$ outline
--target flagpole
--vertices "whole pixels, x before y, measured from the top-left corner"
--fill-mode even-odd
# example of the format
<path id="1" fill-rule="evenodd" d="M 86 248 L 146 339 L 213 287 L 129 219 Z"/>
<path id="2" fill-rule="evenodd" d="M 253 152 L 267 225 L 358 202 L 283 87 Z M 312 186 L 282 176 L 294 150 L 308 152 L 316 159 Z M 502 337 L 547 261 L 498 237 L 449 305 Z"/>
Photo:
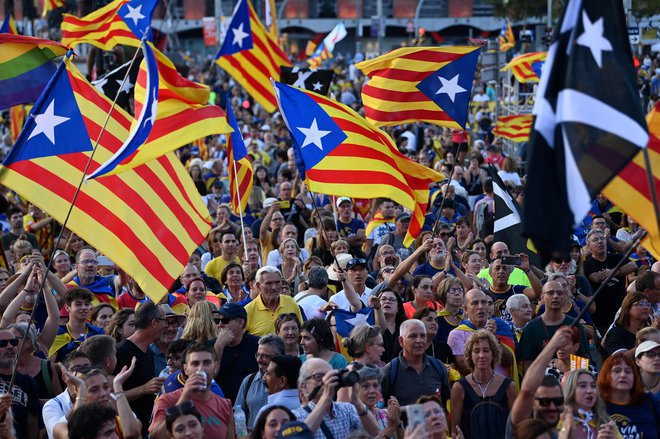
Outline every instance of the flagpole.
<path id="1" fill-rule="evenodd" d="M 237 177 L 238 173 L 236 165 L 236 161 L 232 157 L 232 161 L 234 172 L 234 181 L 236 188 L 237 201 L 241 226 L 242 239 L 244 248 L 244 254 L 247 259 L 247 246 L 245 234 L 242 206 L 239 186 Z"/>
<path id="2" fill-rule="evenodd" d="M 105 131 L 111 115 L 116 105 L 120 93 L 117 93 L 108 112 L 106 119 L 103 124 L 88 160 L 79 183 L 74 193 L 68 210 L 64 220 L 59 234 L 53 246 L 46 269 L 39 286 L 37 294 L 41 293 L 45 285 L 48 272 L 52 266 L 53 258 L 61 240 L 65 229 L 74 207 L 76 201 L 81 190 L 82 186 L 85 182 L 87 173 L 93 161 L 93 158 L 100 142 L 102 136 Z M 12 373 L 8 389 L 12 388 L 15 381 L 19 359 L 25 346 L 26 338 L 23 338 L 20 344 L 14 361 Z M 147 36 L 148 30 L 144 35 L 131 61 L 119 89 L 121 89 L 129 76 L 130 70 L 136 59 Z M 26 333 L 29 331 L 33 321 L 35 311 L 38 305 L 36 301 L 30 313 L 30 318 L 26 329 Z M 4 417 L 0 421 L 4 419 Z"/>
<path id="3" fill-rule="evenodd" d="M 658 197 L 655 185 L 654 176 L 651 167 L 651 162 L 648 150 L 648 147 L 643 148 L 643 152 L 646 170 L 650 191 L 651 196 L 653 204 L 656 221 L 656 225 L 660 231 L 660 208 L 658 200 Z"/>

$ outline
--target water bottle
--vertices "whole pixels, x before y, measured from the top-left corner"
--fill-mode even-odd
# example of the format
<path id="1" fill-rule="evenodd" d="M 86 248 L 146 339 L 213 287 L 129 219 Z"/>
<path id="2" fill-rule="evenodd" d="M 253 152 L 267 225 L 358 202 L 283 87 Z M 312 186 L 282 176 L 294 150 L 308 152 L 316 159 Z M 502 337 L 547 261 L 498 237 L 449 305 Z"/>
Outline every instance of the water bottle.
<path id="1" fill-rule="evenodd" d="M 246 416 L 243 410 L 240 405 L 236 405 L 234 409 L 234 416 L 236 435 L 237 437 L 246 436 L 248 435 L 246 423 Z"/>

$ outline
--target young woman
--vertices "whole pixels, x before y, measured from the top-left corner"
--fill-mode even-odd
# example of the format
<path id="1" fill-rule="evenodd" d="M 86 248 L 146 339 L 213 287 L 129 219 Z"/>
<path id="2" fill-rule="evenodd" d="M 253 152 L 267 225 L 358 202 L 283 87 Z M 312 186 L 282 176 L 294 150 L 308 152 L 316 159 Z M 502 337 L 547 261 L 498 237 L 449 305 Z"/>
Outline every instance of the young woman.
<path id="1" fill-rule="evenodd" d="M 309 320 L 302 325 L 301 332 L 301 345 L 305 354 L 299 355 L 303 363 L 309 357 L 320 358 L 327 361 L 335 369 L 342 369 L 347 366 L 347 362 L 344 356 L 335 351 L 334 339 L 329 323 L 323 319 L 316 318 Z"/>
<path id="2" fill-rule="evenodd" d="M 119 343 L 132 335 L 135 331 L 135 310 L 128 308 L 124 308 L 114 314 L 108 326 L 108 335 L 114 337 L 117 343 Z"/>
<path id="3" fill-rule="evenodd" d="M 621 305 L 621 311 L 619 316 L 614 325 L 607 332 L 601 346 L 610 354 L 621 348 L 627 349 L 631 349 L 635 347 L 635 336 L 637 332 L 647 326 L 651 311 L 652 304 L 644 293 L 634 292 L 626 295 Z"/>
<path id="4" fill-rule="evenodd" d="M 545 374 L 555 377 L 560 384 L 567 373 L 571 371 L 571 356 L 576 354 L 580 346 L 580 341 L 571 340 L 571 343 L 561 346 L 556 353 L 556 358 L 552 359 L 548 365 Z M 590 361 L 588 368 L 591 373 L 596 374 L 596 369 Z"/>
<path id="5" fill-rule="evenodd" d="M 646 439 L 658 439 L 660 435 L 657 427 L 660 423 L 660 400 L 656 400 L 650 394 L 645 393 L 639 373 L 635 364 L 632 359 L 628 358 L 624 352 L 617 352 L 611 356 L 604 362 L 597 379 L 598 391 L 605 401 L 608 414 L 615 420 L 620 431 L 625 435 L 633 431 L 636 437 L 642 437 Z"/>
<path id="6" fill-rule="evenodd" d="M 517 395 L 515 385 L 512 380 L 495 372 L 495 365 L 500 363 L 501 349 L 497 338 L 487 330 L 478 330 L 468 338 L 465 348 L 465 359 L 471 373 L 454 384 L 451 391 L 452 429 L 459 425 L 466 437 L 484 439 L 488 438 L 499 439 L 503 437 L 506 429 L 506 420 Z M 500 409 L 498 416 L 479 419 L 481 421 L 475 425 L 472 410 L 478 403 L 485 400 L 492 401 L 498 405 Z"/>
<path id="7" fill-rule="evenodd" d="M 191 340 L 198 342 L 205 342 L 216 337 L 218 333 L 218 328 L 214 318 L 214 311 L 217 311 L 218 307 L 207 301 L 200 301 L 191 307 L 190 313 L 186 320 L 181 338 Z"/>
<path id="8" fill-rule="evenodd" d="M 203 172 L 201 167 L 202 165 L 201 159 L 193 159 L 190 163 L 188 167 L 188 171 L 199 193 L 199 194 L 203 196 L 207 194 L 207 190 L 206 185 L 203 179 Z"/>
<path id="9" fill-rule="evenodd" d="M 620 436 L 618 429 L 608 414 L 604 402 L 598 394 L 595 377 L 593 373 L 584 369 L 578 369 L 568 373 L 562 385 L 565 405 L 571 410 L 574 420 L 573 431 L 574 439 L 589 439 L 598 437 L 598 439 L 614 439 Z"/>
<path id="10" fill-rule="evenodd" d="M 411 318 L 415 311 L 427 306 L 437 311 L 442 310 L 442 305 L 434 300 L 433 287 L 433 281 L 429 276 L 419 275 L 413 278 L 412 283 L 412 291 L 415 297 L 411 301 L 404 303 L 404 310 L 407 317 Z"/>
<path id="11" fill-rule="evenodd" d="M 192 401 L 187 401 L 172 407 L 167 410 L 166 419 L 166 427 L 171 439 L 202 439 L 204 434 L 201 415 L 197 410 Z"/>
<path id="12" fill-rule="evenodd" d="M 208 302 L 220 307 L 220 297 L 225 296 L 223 295 L 216 296 L 208 291 L 207 285 L 204 279 L 200 277 L 197 277 L 190 280 L 186 292 L 186 296 L 188 304 L 191 309 L 196 304 L 200 302 Z"/>
<path id="13" fill-rule="evenodd" d="M 472 281 L 472 285 L 467 287 L 468 290 L 474 288 L 484 290 L 488 289 L 487 281 L 478 278 L 477 275 L 482 268 L 482 257 L 476 251 L 470 250 L 463 253 L 461 260 L 461 267 L 464 271 L 465 275 Z"/>
<path id="14" fill-rule="evenodd" d="M 636 363 L 639 368 L 640 376 L 645 391 L 653 395 L 657 398 L 660 394 L 660 343 L 653 341 L 645 341 L 635 349 Z"/>
<path id="15" fill-rule="evenodd" d="M 285 423 L 296 420 L 295 415 L 286 407 L 279 405 L 276 405 L 265 408 L 256 421 L 253 429 L 248 439 L 275 439 L 279 430 Z"/>
<path id="16" fill-rule="evenodd" d="M 387 363 L 397 356 L 401 349 L 398 339 L 400 326 L 406 318 L 401 297 L 392 290 L 383 290 L 379 296 L 382 313 L 376 313 L 376 322 L 380 327 L 382 332 L 385 350 L 381 358 L 383 362 Z"/>
<path id="17" fill-rule="evenodd" d="M 62 279 L 72 271 L 73 267 L 71 263 L 71 256 L 63 250 L 59 249 L 54 253 L 53 264 L 53 268 L 58 278 Z"/>
<path id="18" fill-rule="evenodd" d="M 93 325 L 104 329 L 107 334 L 108 327 L 111 320 L 115 312 L 114 308 L 110 304 L 106 303 L 101 303 L 95 307 L 91 314 L 90 320 Z"/>
<path id="19" fill-rule="evenodd" d="M 301 354 L 300 339 L 300 327 L 301 325 L 297 315 L 294 313 L 281 313 L 275 321 L 276 334 L 283 339 L 285 346 L 285 355 L 299 356 Z"/>

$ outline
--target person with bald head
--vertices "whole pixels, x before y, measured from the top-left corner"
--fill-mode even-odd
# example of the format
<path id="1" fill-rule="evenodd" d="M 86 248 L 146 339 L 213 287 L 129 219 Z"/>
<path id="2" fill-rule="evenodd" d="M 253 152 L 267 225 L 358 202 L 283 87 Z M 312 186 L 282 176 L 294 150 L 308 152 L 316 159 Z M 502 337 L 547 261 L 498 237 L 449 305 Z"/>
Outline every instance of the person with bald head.
<path id="1" fill-rule="evenodd" d="M 511 285 L 520 285 L 531 288 L 532 284 L 531 284 L 527 274 L 523 269 L 516 267 L 512 269 L 507 282 Z M 501 241 L 493 243 L 490 249 L 489 258 L 491 262 L 497 258 L 503 256 L 507 256 L 511 254 L 507 244 Z M 486 267 L 479 271 L 477 277 L 481 279 L 486 279 L 490 285 L 493 281 L 490 272 L 490 268 Z"/>
<path id="2" fill-rule="evenodd" d="M 545 306 L 545 312 L 541 315 L 528 323 L 523 330 L 517 352 L 518 358 L 522 360 L 525 371 L 529 367 L 535 358 L 540 354 L 544 347 L 560 327 L 573 325 L 574 319 L 568 316 L 563 313 L 563 307 L 568 299 L 567 292 L 559 282 L 555 281 L 548 281 L 542 288 L 541 300 Z M 589 358 L 589 349 L 583 326 L 578 323 L 580 345 L 577 354 L 585 358 Z"/>

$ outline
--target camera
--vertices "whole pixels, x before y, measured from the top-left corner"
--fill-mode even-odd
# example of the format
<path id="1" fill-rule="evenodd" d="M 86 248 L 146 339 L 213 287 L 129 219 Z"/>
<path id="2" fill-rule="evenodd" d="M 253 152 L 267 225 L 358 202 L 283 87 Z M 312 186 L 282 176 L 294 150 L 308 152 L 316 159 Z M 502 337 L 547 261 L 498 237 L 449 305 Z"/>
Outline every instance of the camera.
<path id="1" fill-rule="evenodd" d="M 351 387 L 359 381 L 359 375 L 356 371 L 361 369 L 362 365 L 356 362 L 353 366 L 352 371 L 346 368 L 339 370 L 338 379 L 339 377 L 339 387 Z"/>

